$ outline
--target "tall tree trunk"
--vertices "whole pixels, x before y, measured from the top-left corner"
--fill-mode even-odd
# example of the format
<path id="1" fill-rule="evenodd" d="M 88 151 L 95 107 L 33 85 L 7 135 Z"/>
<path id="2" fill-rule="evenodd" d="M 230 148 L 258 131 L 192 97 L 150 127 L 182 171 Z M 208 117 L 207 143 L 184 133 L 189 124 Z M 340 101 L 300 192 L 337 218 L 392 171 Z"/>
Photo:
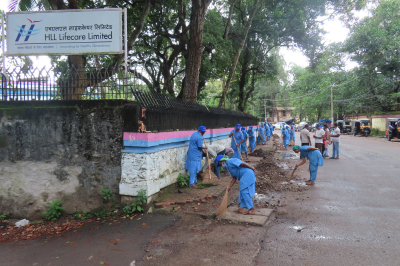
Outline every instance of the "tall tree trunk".
<path id="1" fill-rule="evenodd" d="M 238 103 L 238 110 L 240 111 L 244 111 L 245 106 L 244 104 L 245 98 L 245 94 L 244 92 L 247 81 L 248 70 L 250 61 L 250 54 L 249 49 L 247 49 L 244 54 L 242 67 L 239 79 L 239 93 L 238 98 L 239 96 Z"/>
<path id="2" fill-rule="evenodd" d="M 243 33 L 241 42 L 236 53 L 232 63 L 231 69 L 226 83 L 224 88 L 223 89 L 222 95 L 219 103 L 219 107 L 222 107 L 225 101 L 226 95 L 228 90 L 235 71 L 236 69 L 237 63 L 239 59 L 241 52 L 243 49 L 247 36 L 249 30 L 254 16 L 256 11 L 259 0 L 254 0 L 253 8 L 252 9 L 249 18 L 247 22 Z"/>
<path id="3" fill-rule="evenodd" d="M 196 102 L 197 98 L 197 91 L 199 80 L 199 74 L 200 70 L 202 53 L 203 45 L 203 36 L 205 16 L 208 7 L 212 0 L 192 0 L 192 7 L 190 21 L 189 32 L 190 38 L 189 38 L 187 58 L 186 63 L 186 67 L 185 84 L 183 88 L 183 99 L 193 102 Z"/>
<path id="4" fill-rule="evenodd" d="M 227 22 L 225 29 L 224 35 L 223 38 L 226 39 L 227 39 L 229 32 L 231 24 L 231 21 L 234 9 L 234 6 L 236 2 L 236 0 L 232 0 L 232 2 L 229 10 L 229 14 Z"/>
<path id="5" fill-rule="evenodd" d="M 248 100 L 253 93 L 255 89 L 255 71 L 253 70 L 252 69 L 251 84 L 248 91 L 247 92 L 244 99 L 244 109 L 247 105 Z"/>

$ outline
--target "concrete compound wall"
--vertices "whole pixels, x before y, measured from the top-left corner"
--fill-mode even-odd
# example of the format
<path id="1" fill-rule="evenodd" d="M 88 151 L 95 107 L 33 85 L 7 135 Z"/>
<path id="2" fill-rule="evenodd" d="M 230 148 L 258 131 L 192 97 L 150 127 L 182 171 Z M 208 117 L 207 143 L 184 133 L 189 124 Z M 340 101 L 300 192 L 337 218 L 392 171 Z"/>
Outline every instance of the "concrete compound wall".
<path id="1" fill-rule="evenodd" d="M 118 190 L 121 174 L 121 151 L 123 147 L 122 135 L 125 130 L 134 131 L 137 124 L 134 119 L 137 115 L 137 107 L 125 101 L 109 101 L 64 101 L 42 102 L 0 102 L 0 213 L 17 218 L 41 219 L 48 204 L 55 200 L 61 200 L 65 212 L 72 213 L 79 211 L 90 211 L 103 205 L 100 193 L 102 189 L 107 188 L 113 192 L 114 200 L 119 200 Z"/>
<path id="2" fill-rule="evenodd" d="M 154 195 L 163 188 L 176 182 L 179 173 L 185 173 L 185 166 L 186 158 L 190 137 L 196 131 L 175 131 L 177 132 L 154 133 L 124 133 L 124 147 L 121 163 L 121 169 L 122 173 L 119 188 L 120 195 L 131 196 L 137 196 L 138 191 L 142 189 L 146 190 L 148 196 Z M 231 143 L 231 138 L 229 138 L 229 134 L 233 128 L 225 128 L 223 129 L 208 129 L 204 136 L 207 144 L 212 144 L 217 143 L 225 146 L 230 147 Z M 206 163 L 206 159 L 203 159 L 202 164 Z"/>

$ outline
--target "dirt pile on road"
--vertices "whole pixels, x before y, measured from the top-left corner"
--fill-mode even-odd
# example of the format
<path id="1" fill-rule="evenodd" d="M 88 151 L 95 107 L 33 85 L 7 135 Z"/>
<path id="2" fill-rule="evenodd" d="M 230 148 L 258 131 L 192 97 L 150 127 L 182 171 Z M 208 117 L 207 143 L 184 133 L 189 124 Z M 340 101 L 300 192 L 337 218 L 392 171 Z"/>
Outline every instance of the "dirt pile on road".
<path id="1" fill-rule="evenodd" d="M 256 183 L 256 193 L 265 193 L 269 191 L 300 191 L 302 187 L 287 182 L 288 177 L 289 178 L 291 170 L 285 171 L 278 166 L 271 157 L 265 159 L 256 165 L 257 172 L 255 173 L 257 178 Z"/>
<path id="2" fill-rule="evenodd" d="M 260 157 L 265 158 L 263 159 L 272 158 L 273 154 L 273 153 L 274 152 L 260 149 L 258 149 L 253 152 L 249 153 L 249 156 Z"/>

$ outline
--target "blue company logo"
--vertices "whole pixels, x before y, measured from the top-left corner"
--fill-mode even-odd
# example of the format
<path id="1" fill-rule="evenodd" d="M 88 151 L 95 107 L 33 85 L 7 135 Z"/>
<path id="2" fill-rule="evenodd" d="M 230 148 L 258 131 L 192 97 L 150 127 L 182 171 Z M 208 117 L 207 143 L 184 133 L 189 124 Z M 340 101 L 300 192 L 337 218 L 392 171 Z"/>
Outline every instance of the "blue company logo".
<path id="1" fill-rule="evenodd" d="M 20 28 L 18 25 L 19 30 L 15 30 L 18 32 L 18 35 L 15 41 L 16 42 L 18 42 L 19 41 L 21 37 L 25 37 L 25 42 L 29 40 L 29 37 L 33 35 L 36 35 L 40 32 L 37 32 L 41 29 L 38 29 L 34 30 L 35 24 L 33 23 L 37 23 L 42 21 L 43 20 L 37 21 L 33 21 L 29 19 L 26 20 L 29 20 L 31 24 L 29 28 L 29 30 L 25 30 L 26 25 L 22 25 Z"/>

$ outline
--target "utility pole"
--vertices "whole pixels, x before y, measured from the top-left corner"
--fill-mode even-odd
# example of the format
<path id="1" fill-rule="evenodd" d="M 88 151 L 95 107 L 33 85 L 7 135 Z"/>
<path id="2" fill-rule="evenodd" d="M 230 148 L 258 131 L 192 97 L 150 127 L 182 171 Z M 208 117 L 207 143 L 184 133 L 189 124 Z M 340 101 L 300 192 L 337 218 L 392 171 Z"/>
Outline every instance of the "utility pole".
<path id="1" fill-rule="evenodd" d="M 333 85 L 331 85 L 331 126 L 333 126 L 334 122 L 333 106 Z"/>

